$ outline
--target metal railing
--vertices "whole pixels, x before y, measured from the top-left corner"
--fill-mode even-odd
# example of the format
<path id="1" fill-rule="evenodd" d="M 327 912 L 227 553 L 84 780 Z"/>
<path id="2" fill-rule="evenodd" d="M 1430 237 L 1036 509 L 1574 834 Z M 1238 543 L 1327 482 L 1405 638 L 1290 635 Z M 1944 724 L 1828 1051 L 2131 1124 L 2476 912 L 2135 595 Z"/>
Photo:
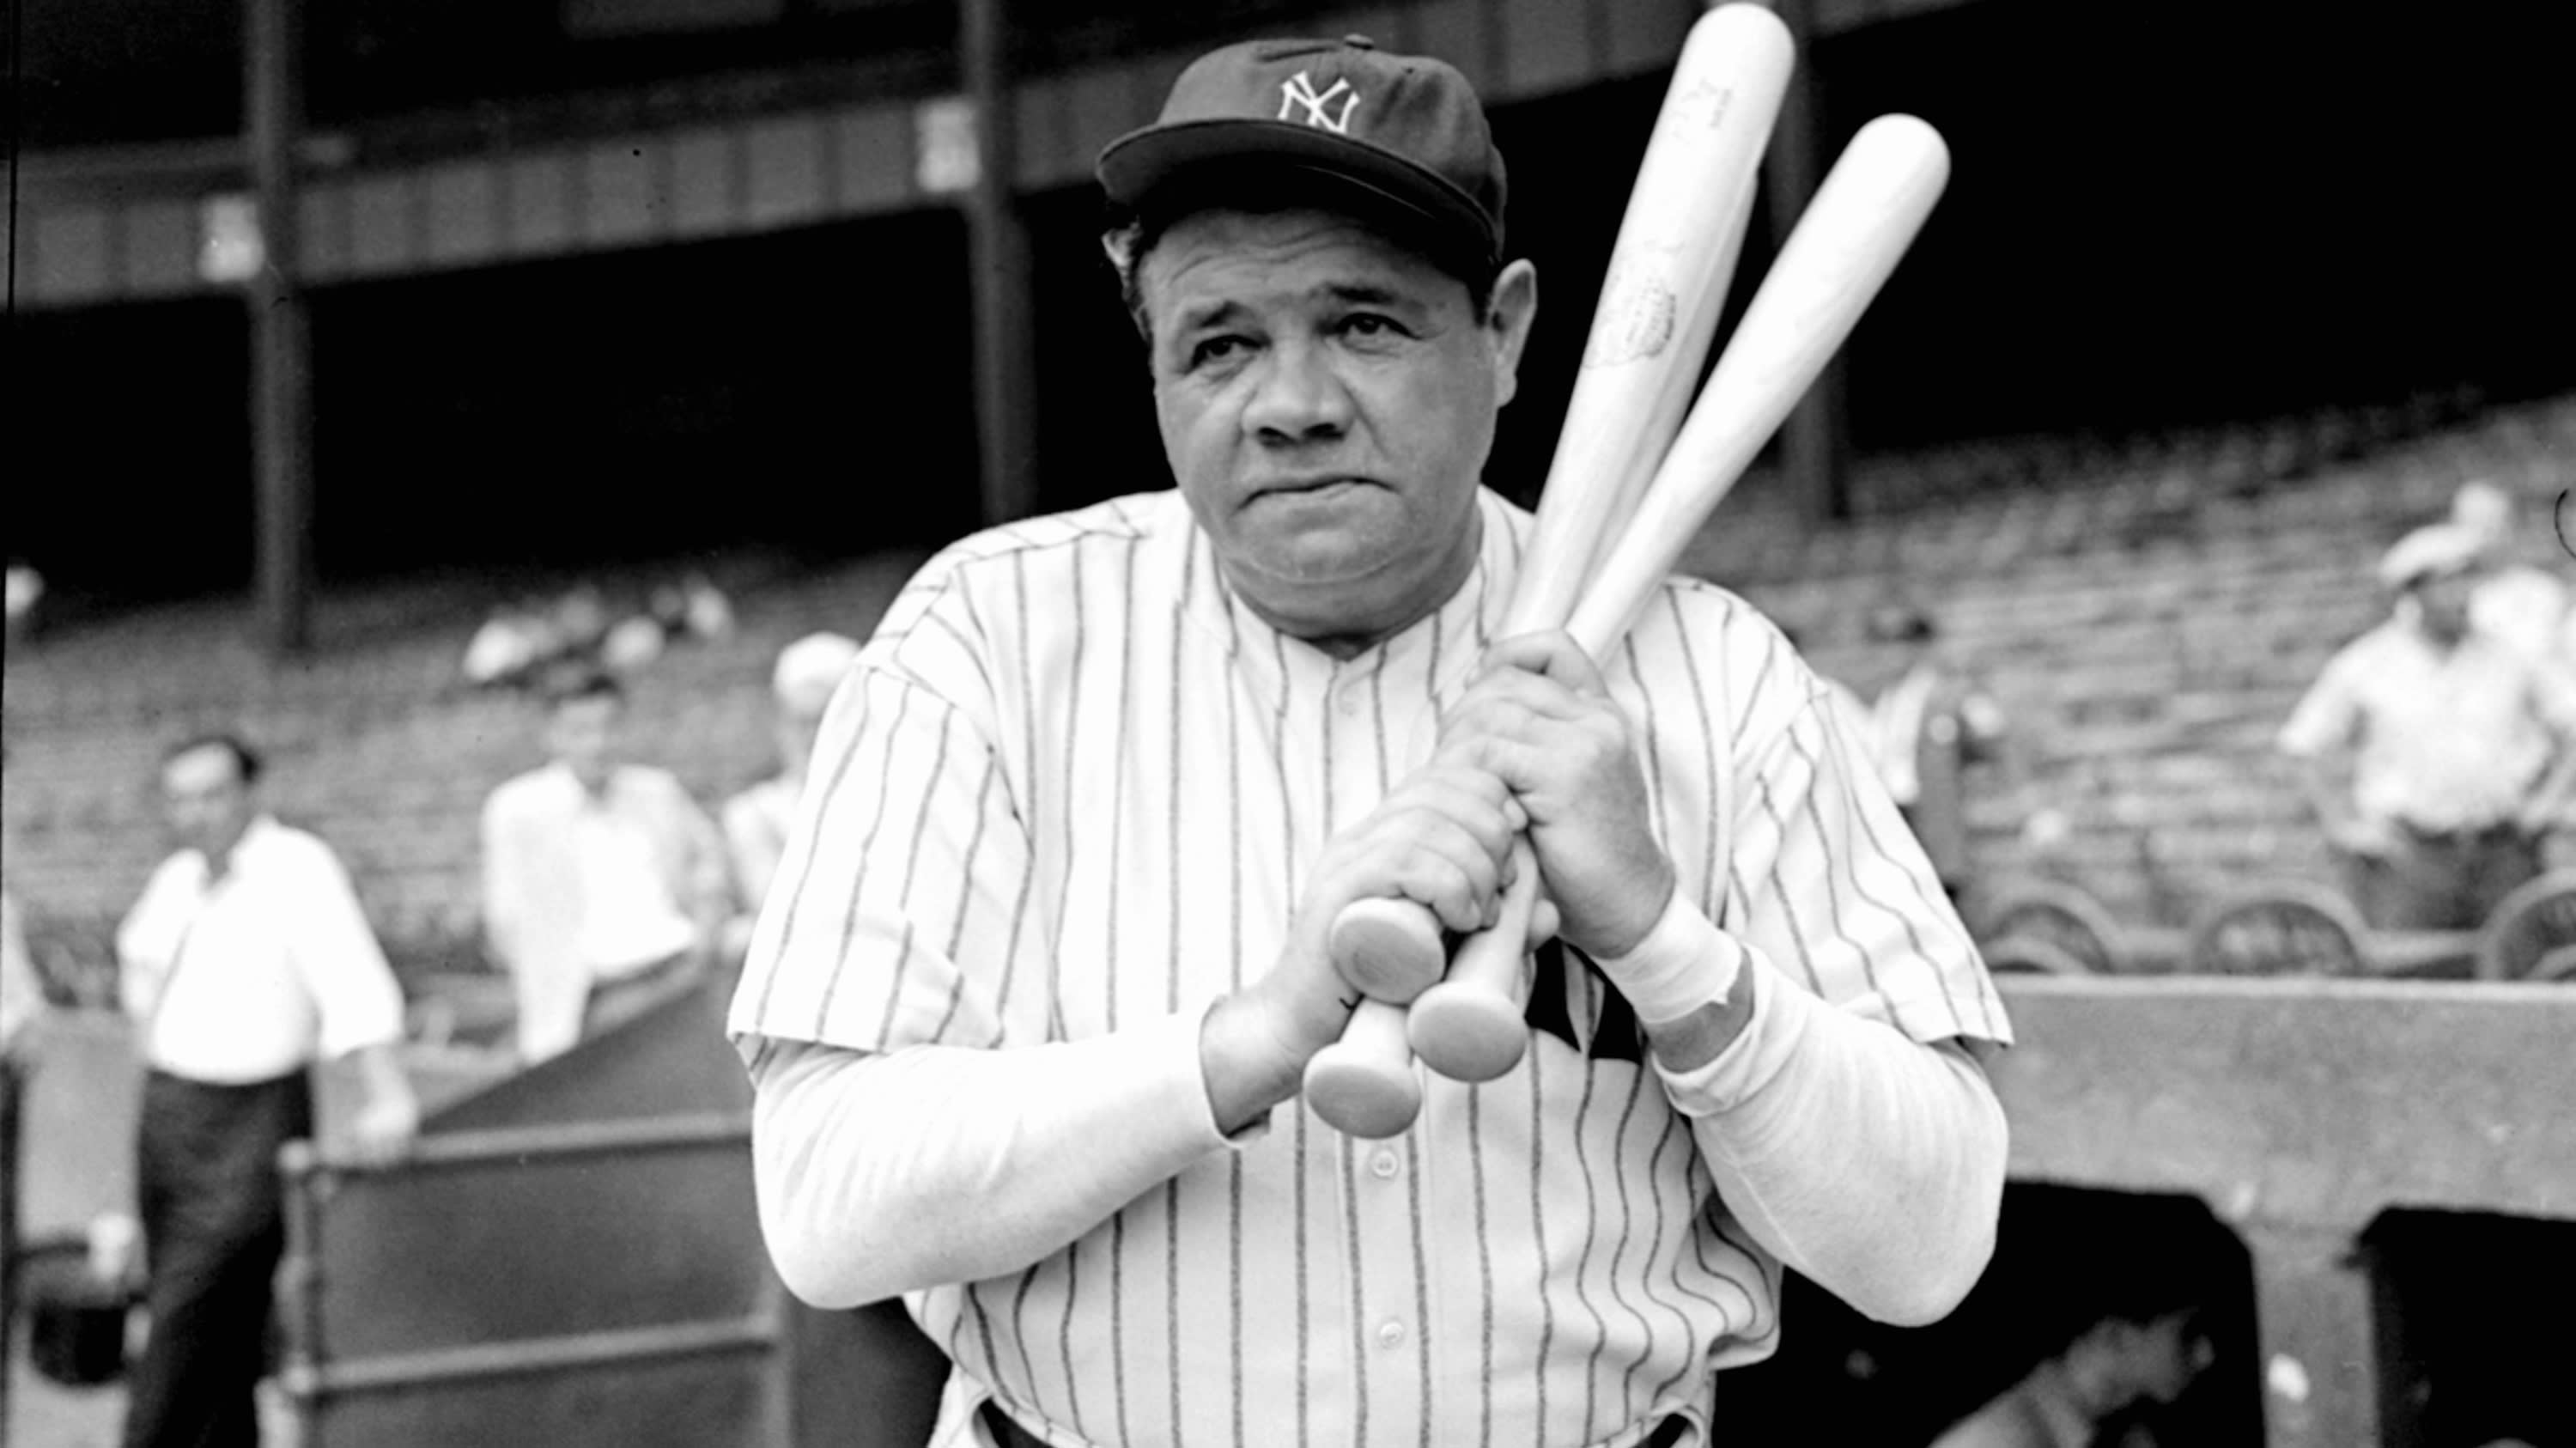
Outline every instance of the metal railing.
<path id="1" fill-rule="evenodd" d="M 749 1217 L 749 1118 L 739 1112 L 710 1112 L 639 1120 L 557 1123 L 423 1136 L 404 1160 L 378 1166 L 325 1156 L 309 1142 L 293 1142 L 280 1157 L 287 1188 L 288 1254 L 281 1281 L 287 1348 L 278 1378 L 293 1408 L 303 1448 L 396 1441 L 786 1443 L 790 1437 L 784 1294 L 768 1271 Z M 561 1436 L 574 1425 L 592 1430 L 583 1440 Z"/>

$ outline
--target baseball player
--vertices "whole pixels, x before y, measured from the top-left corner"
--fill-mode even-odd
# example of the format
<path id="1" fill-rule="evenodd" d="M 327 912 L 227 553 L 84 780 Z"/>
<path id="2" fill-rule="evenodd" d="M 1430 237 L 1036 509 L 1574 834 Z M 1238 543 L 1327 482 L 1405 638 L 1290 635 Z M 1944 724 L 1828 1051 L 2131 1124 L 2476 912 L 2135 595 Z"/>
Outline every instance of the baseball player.
<path id="1" fill-rule="evenodd" d="M 1716 1371 L 1772 1352 L 1784 1263 L 1886 1321 L 1933 1320 L 1969 1290 L 1991 1249 L 2005 1161 L 2005 1125 L 1976 1055 L 2010 1028 L 1968 936 L 1819 683 L 1769 623 L 1721 589 L 1674 580 L 1611 657 L 1588 658 L 1562 634 L 1495 637 L 1531 521 L 1478 481 L 1536 311 L 1535 269 L 1504 250 L 1505 175 L 1477 98 L 1455 69 L 1351 39 L 1233 45 L 1182 73 L 1157 123 L 1111 143 L 1097 169 L 1119 221 L 1106 240 L 1142 337 L 1173 489 L 976 534 L 933 559 L 900 596 L 828 709 L 792 841 L 755 933 L 730 1025 L 757 1087 L 755 1150 L 762 1228 L 788 1285 L 824 1306 L 899 1295 L 952 1361 L 936 1444 L 1689 1444 L 1728 1440 Z M 1519 1067 L 1475 1088 L 1432 1078 L 1416 1125 L 1381 1143 L 1334 1133 L 1296 1095 L 1304 1062 L 1342 1032 L 1355 997 L 1326 958 L 1326 927 L 1354 899 L 1406 896 L 1461 931 L 1491 920 L 1524 831 L 1554 907 Z"/>

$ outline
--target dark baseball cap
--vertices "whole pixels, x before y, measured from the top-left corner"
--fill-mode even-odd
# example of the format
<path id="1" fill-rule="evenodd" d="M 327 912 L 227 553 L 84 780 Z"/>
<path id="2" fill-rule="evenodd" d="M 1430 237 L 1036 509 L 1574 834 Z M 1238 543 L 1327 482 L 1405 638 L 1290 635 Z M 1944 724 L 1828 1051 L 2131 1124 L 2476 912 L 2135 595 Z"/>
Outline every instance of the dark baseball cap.
<path id="1" fill-rule="evenodd" d="M 1473 88 L 1455 68 L 1437 59 L 1382 53 L 1365 36 L 1334 40 L 1298 39 L 1247 42 L 1219 49 L 1195 61 L 1177 78 L 1156 123 L 1112 140 L 1100 153 L 1095 172 L 1110 200 L 1137 211 L 1181 209 L 1202 196 L 1241 195 L 1275 176 L 1330 183 L 1364 204 L 1392 208 L 1490 269 L 1502 259 L 1505 170 Z"/>

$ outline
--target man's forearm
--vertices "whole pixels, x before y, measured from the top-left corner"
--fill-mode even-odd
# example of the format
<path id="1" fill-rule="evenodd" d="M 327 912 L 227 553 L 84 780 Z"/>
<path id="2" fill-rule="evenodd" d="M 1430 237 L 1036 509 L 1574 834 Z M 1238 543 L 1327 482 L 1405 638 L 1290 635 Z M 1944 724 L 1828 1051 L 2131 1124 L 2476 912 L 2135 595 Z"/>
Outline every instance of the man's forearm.
<path id="1" fill-rule="evenodd" d="M 1727 1049 L 1695 1070 L 1675 1070 L 1660 1044 L 1657 1051 L 1672 1098 L 1686 1114 L 1723 1199 L 1755 1237 L 1789 1263 L 1873 1319 L 1908 1325 L 1938 1320 L 1971 1289 L 1991 1254 L 2005 1168 L 2007 1130 L 2000 1106 L 1977 1063 L 1955 1042 L 1924 1046 L 1883 1023 L 1855 1016 L 1800 989 L 1757 958 L 1747 960 L 1738 989 L 1751 993 L 1750 1018 Z"/>
<path id="2" fill-rule="evenodd" d="M 1080 1237 L 1131 1201 L 1224 1143 L 1213 1123 L 1199 1060 L 1199 1019 L 1188 1015 L 1077 1042 L 998 1050 L 922 1045 L 880 1056 L 792 1042 L 770 1042 L 755 1067 L 754 1169 L 764 1235 L 784 1281 L 800 1297 L 821 1307 L 847 1307 L 942 1283 L 978 1280 L 1023 1269 Z"/>
<path id="3" fill-rule="evenodd" d="M 2335 764 L 2321 758 L 2307 758 L 2299 761 L 2297 771 L 2299 783 L 2323 834 L 2330 840 L 2341 841 L 2354 817 L 2350 791 Z"/>

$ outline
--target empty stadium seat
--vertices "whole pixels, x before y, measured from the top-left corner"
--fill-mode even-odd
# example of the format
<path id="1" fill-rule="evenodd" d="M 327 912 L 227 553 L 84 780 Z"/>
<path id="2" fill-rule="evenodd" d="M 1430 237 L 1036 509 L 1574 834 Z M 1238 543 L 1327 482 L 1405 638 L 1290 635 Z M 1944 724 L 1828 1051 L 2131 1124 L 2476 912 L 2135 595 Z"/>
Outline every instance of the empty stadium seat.
<path id="1" fill-rule="evenodd" d="M 2025 963 L 2026 968 L 2065 973 L 2112 974 L 2124 968 L 2120 927 L 2097 899 L 2076 886 L 2052 881 L 2018 881 L 1996 887 L 1991 905 L 1979 913 L 1977 933 L 1990 968 L 2006 969 L 2005 960 Z"/>
<path id="2" fill-rule="evenodd" d="M 2192 974 L 2352 976 L 2366 970 L 2368 928 L 2356 908 L 2339 892 L 2308 880 L 2282 880 L 2248 888 L 2220 899 L 2190 927 L 2183 968 Z"/>
<path id="3" fill-rule="evenodd" d="M 2528 882 L 2501 900 L 2479 933 L 2475 959 L 2475 974 L 2482 980 L 2568 980 L 2576 970 L 2576 869 L 2560 869 Z"/>

